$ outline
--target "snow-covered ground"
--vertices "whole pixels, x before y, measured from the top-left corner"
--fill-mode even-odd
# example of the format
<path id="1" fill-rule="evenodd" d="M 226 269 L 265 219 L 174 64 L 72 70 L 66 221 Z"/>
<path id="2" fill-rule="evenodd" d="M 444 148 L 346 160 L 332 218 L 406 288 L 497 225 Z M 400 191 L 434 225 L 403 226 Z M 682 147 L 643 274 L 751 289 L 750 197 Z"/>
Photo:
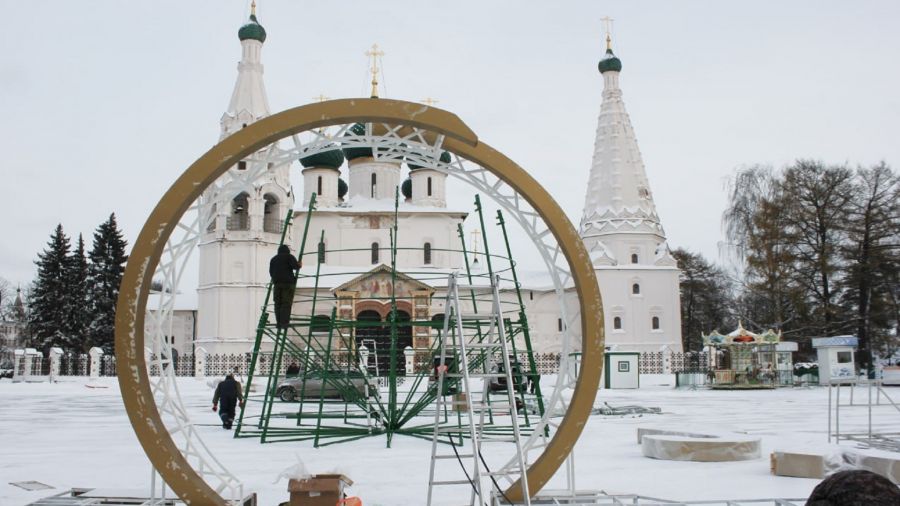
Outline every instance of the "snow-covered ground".
<path id="1" fill-rule="evenodd" d="M 660 407 L 664 414 L 620 417 L 592 416 L 576 448 L 576 484 L 579 489 L 599 489 L 611 493 L 632 493 L 670 499 L 806 497 L 818 480 L 771 476 L 768 455 L 773 449 L 822 448 L 826 446 L 828 393 L 826 388 L 787 388 L 774 391 L 722 391 L 673 389 L 674 380 L 667 376 L 642 376 L 640 390 L 600 391 L 596 406 L 635 404 Z M 60 383 L 16 384 L 0 379 L 0 505 L 19 505 L 75 487 L 148 489 L 151 468 L 133 433 L 124 410 L 115 378 L 103 378 L 91 384 L 87 378 L 64 378 Z M 280 472 L 295 463 L 298 454 L 312 474 L 338 470 L 356 481 L 351 490 L 368 505 L 418 505 L 424 503 L 431 443 L 410 437 L 395 437 L 393 447 L 387 450 L 383 436 L 317 449 L 309 443 L 282 443 L 261 445 L 254 439 L 235 440 L 217 424 L 217 416 L 210 410 L 211 390 L 207 383 L 184 377 L 178 381 L 183 398 L 196 423 L 201 424 L 205 440 L 219 458 L 244 482 L 247 490 L 258 491 L 261 505 L 271 505 L 287 499 L 286 482 L 273 483 Z M 701 463 L 655 460 L 643 457 L 636 441 L 636 428 L 642 426 L 742 432 L 762 437 L 762 459 L 729 463 Z M 865 408 L 847 408 L 842 410 L 842 431 L 864 432 L 866 417 Z M 896 431 L 900 416 L 892 407 L 881 407 L 875 411 L 875 429 Z M 25 491 L 8 483 L 33 480 L 52 485 L 56 490 Z M 565 478 L 558 474 L 548 488 L 563 488 Z M 900 398 L 900 388 L 894 388 L 891 397 Z"/>

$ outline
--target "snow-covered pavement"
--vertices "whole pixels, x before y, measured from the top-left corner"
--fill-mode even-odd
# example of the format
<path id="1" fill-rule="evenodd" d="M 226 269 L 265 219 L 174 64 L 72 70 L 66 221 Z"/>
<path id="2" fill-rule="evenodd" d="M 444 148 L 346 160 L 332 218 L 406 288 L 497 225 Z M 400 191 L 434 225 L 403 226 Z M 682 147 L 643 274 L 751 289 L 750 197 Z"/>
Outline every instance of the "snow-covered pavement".
<path id="1" fill-rule="evenodd" d="M 612 493 L 632 493 L 671 499 L 806 497 L 818 480 L 771 476 L 768 455 L 773 449 L 822 448 L 826 445 L 828 391 L 824 388 L 788 388 L 771 391 L 674 390 L 674 380 L 666 376 L 642 376 L 641 390 L 601 390 L 596 406 L 634 404 L 661 407 L 664 414 L 616 417 L 592 416 L 576 448 L 576 484 L 579 489 L 599 489 Z M 15 384 L 0 379 L 0 505 L 16 506 L 74 487 L 147 489 L 151 475 L 149 463 L 137 442 L 122 406 L 115 377 L 89 382 L 87 378 L 69 377 L 58 383 Z M 213 390 L 204 382 L 182 377 L 178 384 L 187 407 L 203 432 L 205 441 L 221 461 L 244 482 L 246 489 L 258 492 L 261 506 L 287 500 L 286 481 L 273 483 L 280 472 L 295 463 L 298 454 L 310 472 L 321 473 L 338 470 L 356 481 L 351 491 L 362 498 L 365 505 L 420 505 L 425 499 L 430 442 L 400 435 L 387 450 L 383 436 L 316 449 L 309 443 L 260 444 L 254 439 L 237 440 L 215 423 L 219 420 L 209 408 Z M 762 459 L 729 463 L 701 463 L 655 460 L 642 457 L 635 430 L 642 426 L 742 432 L 762 437 Z M 865 431 L 866 409 L 857 407 L 842 410 L 842 431 Z M 900 416 L 892 407 L 882 407 L 875 410 L 875 428 L 896 431 Z M 53 486 L 56 490 L 26 491 L 8 483 L 33 480 Z M 565 478 L 559 474 L 548 487 L 563 488 Z M 900 388 L 893 388 L 891 397 L 900 398 Z"/>

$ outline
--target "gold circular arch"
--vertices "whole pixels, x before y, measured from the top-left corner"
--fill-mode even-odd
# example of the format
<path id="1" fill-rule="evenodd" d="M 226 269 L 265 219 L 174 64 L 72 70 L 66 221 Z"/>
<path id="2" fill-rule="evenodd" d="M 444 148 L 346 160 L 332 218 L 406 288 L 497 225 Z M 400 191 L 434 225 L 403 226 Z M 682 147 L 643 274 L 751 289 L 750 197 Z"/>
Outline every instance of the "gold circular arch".
<path id="1" fill-rule="evenodd" d="M 224 139 L 193 163 L 175 182 L 163 196 L 148 218 L 134 244 L 124 273 L 116 311 L 115 342 L 118 380 L 126 410 L 139 441 L 151 462 L 171 489 L 187 504 L 224 505 L 228 504 L 190 465 L 166 430 L 153 397 L 144 354 L 144 320 L 150 284 L 166 243 L 181 217 L 206 188 L 240 160 L 282 138 L 318 127 L 359 122 L 376 122 L 411 126 L 445 135 L 444 148 L 485 168 L 516 190 L 540 215 L 556 239 L 570 267 L 579 302 L 582 331 L 582 363 L 570 404 L 556 432 L 538 459 L 528 467 L 527 476 L 530 495 L 536 494 L 554 474 L 572 450 L 589 416 L 599 383 L 603 363 L 604 333 L 601 296 L 589 254 L 574 227 L 554 200 L 527 172 L 501 153 L 479 141 L 474 133 L 453 113 L 420 104 L 388 99 L 344 99 L 300 106 L 262 119 Z M 516 482 L 505 493 L 513 501 L 522 500 L 521 488 Z"/>

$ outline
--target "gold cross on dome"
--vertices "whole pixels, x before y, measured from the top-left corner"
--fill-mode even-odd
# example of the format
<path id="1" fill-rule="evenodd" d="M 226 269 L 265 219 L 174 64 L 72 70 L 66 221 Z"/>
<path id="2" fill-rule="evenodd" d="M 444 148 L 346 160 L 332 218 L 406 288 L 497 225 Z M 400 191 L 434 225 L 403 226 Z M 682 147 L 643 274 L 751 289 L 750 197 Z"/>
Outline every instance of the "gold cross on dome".
<path id="1" fill-rule="evenodd" d="M 372 79 L 371 83 L 372 85 L 371 98 L 378 98 L 378 92 L 377 88 L 378 84 L 377 78 L 378 70 L 378 58 L 383 56 L 386 54 L 378 48 L 377 42 L 372 45 L 371 49 L 365 52 L 365 55 L 372 58 L 372 66 L 370 70 L 372 74 Z"/>
<path id="2" fill-rule="evenodd" d="M 251 15 L 255 16 L 256 14 L 256 2 L 257 1 L 253 0 L 251 2 Z"/>
<path id="3" fill-rule="evenodd" d="M 606 16 L 600 19 L 604 22 L 606 36 L 607 50 L 611 50 L 611 35 L 614 19 L 609 17 L 610 16 Z"/>

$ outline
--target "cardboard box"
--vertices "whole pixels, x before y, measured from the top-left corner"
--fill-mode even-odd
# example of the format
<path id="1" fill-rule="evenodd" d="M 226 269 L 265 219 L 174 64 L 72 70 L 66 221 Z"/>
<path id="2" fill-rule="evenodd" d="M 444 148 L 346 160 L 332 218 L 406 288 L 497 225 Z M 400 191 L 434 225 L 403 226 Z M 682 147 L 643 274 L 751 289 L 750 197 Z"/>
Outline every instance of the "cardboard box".
<path id="1" fill-rule="evenodd" d="M 288 490 L 290 494 L 289 506 L 335 506 L 337 502 L 345 497 L 344 488 L 353 484 L 352 480 L 342 474 L 319 474 L 300 480 L 290 479 L 288 485 Z"/>
<path id="2" fill-rule="evenodd" d="M 463 392 L 459 392 L 453 396 L 453 412 L 461 412 L 463 413 L 468 411 L 467 404 L 467 394 Z"/>

